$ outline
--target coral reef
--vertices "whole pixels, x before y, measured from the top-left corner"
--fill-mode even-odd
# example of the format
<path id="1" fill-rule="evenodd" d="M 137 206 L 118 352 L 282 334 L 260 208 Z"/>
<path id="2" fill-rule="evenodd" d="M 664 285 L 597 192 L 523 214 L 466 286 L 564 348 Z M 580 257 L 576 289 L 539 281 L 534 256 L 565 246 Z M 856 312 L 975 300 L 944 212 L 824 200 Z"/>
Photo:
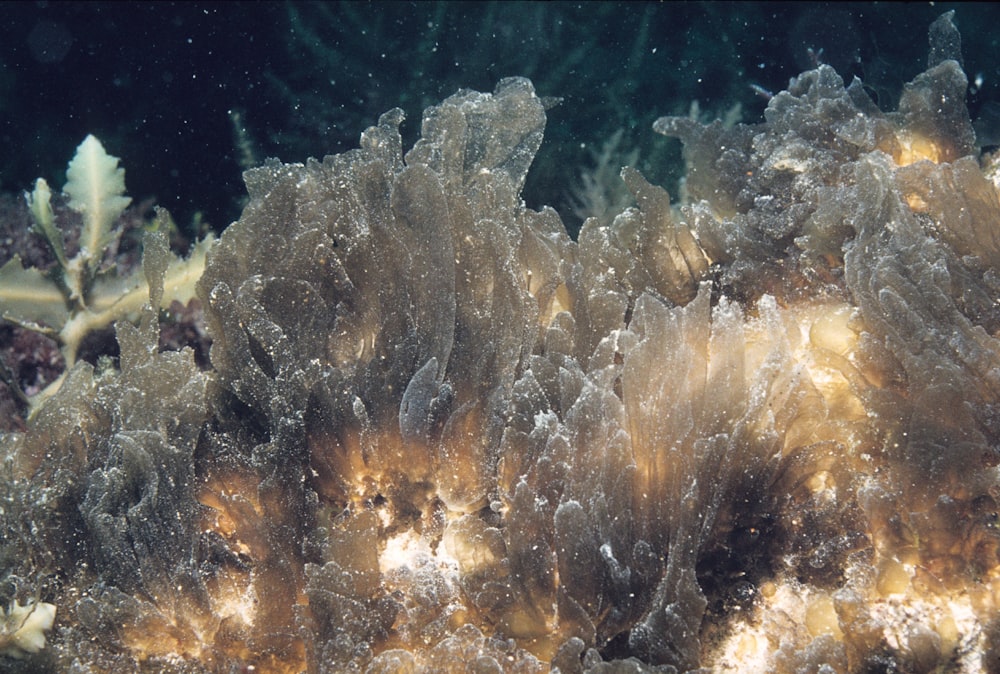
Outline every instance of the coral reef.
<path id="1" fill-rule="evenodd" d="M 679 208 L 634 168 L 621 171 L 636 204 L 606 224 L 590 218 L 573 242 L 553 209 L 528 209 L 519 196 L 546 126 L 545 106 L 526 78 L 504 79 L 491 95 L 464 90 L 425 111 L 420 140 L 404 155 L 396 109 L 362 134 L 360 148 L 303 165 L 271 162 L 246 173 L 250 204 L 210 252 L 198 290 L 212 338 L 212 372 L 198 370 L 191 351 L 158 352 L 156 312 L 147 307 L 138 326 L 119 321 L 120 368 L 78 362 L 24 433 L 5 436 L 1 554 L 12 602 L 34 596 L 59 608 L 48 647 L 11 668 L 178 672 L 369 672 L 914 671 L 994 671 L 999 667 L 1000 533 L 996 530 L 998 477 L 1000 199 L 989 169 L 984 172 L 966 109 L 957 33 L 947 13 L 932 26 L 929 68 L 906 87 L 896 112 L 882 113 L 857 81 L 847 86 L 828 65 L 804 73 L 771 100 L 763 124 L 726 126 L 670 116 L 654 128 L 685 143 L 688 200 Z M 159 307 L 169 253 L 162 236 L 149 236 L 143 259 L 152 307 Z"/>

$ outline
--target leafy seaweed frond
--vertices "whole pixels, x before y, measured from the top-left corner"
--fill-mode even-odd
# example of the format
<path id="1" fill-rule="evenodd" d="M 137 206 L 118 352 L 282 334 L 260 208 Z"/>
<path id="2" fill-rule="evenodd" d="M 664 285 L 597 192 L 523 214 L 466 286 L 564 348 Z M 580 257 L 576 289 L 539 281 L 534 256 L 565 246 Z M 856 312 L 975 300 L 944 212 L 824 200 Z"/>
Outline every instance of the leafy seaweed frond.
<path id="1" fill-rule="evenodd" d="M 66 252 L 66 234 L 57 223 L 51 204 L 52 191 L 44 179 L 37 179 L 33 192 L 24 194 L 34 222 L 33 229 L 46 240 L 58 264 L 48 271 L 25 266 L 17 255 L 0 268 L 0 316 L 27 329 L 44 334 L 56 340 L 64 357 L 66 369 L 63 375 L 30 399 L 32 412 L 59 389 L 66 373 L 75 364 L 79 347 L 87 335 L 123 318 L 133 318 L 143 306 L 151 301 L 156 308 L 167 307 L 174 299 L 186 304 L 194 295 L 195 285 L 204 269 L 206 254 L 212 243 L 210 235 L 194 246 L 190 255 L 185 259 L 169 254 L 157 283 L 162 279 L 162 290 L 155 289 L 151 297 L 150 286 L 140 268 L 123 275 L 118 269 L 102 270 L 100 264 L 108 249 L 117 246 L 121 233 L 114 226 L 132 200 L 125 195 L 124 171 L 116 157 L 109 155 L 97 138 L 89 134 L 78 147 L 68 166 L 64 191 L 70 208 L 81 215 L 83 220 L 77 253 L 71 259 Z M 166 230 L 171 224 L 169 213 L 159 208 L 154 224 L 156 229 Z M 6 370 L 0 370 L 0 375 L 15 391 L 18 387 Z"/>

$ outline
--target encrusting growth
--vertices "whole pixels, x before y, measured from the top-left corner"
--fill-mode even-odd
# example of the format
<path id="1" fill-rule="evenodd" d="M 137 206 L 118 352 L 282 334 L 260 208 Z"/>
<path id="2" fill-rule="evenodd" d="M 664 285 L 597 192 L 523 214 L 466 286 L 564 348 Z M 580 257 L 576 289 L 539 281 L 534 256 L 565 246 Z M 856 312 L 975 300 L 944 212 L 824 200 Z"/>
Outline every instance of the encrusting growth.
<path id="1" fill-rule="evenodd" d="M 6 612 L 0 609 L 0 656 L 5 655 L 17 658 L 38 652 L 45 647 L 45 633 L 52 628 L 56 612 L 55 605 L 42 602 L 29 602 L 23 607 L 15 600 Z"/>

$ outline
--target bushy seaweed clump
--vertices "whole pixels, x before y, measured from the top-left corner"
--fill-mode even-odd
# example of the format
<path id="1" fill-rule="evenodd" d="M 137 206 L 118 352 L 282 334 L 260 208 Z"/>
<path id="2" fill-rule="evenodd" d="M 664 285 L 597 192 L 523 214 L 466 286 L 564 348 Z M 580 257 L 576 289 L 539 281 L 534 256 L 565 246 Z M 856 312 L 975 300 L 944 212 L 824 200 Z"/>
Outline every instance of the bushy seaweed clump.
<path id="1" fill-rule="evenodd" d="M 803 74 L 770 102 L 764 124 L 729 128 L 664 117 L 655 128 L 685 143 L 688 201 L 678 210 L 634 169 L 621 173 L 637 204 L 606 224 L 590 219 L 572 242 L 553 209 L 528 210 L 519 195 L 545 125 L 545 108 L 527 79 L 504 79 L 492 94 L 464 91 L 425 111 L 420 142 L 403 155 L 397 109 L 363 133 L 359 149 L 302 165 L 269 164 L 246 173 L 251 204 L 213 250 L 198 287 L 213 341 L 211 375 L 198 371 L 189 352 L 157 353 L 154 314 L 147 309 L 138 328 L 119 322 L 122 368 L 98 371 L 79 363 L 27 432 L 7 440 L 10 493 L 32 497 L 3 516 L 8 531 L 36 533 L 5 538 L 4 557 L 25 578 L 32 545 L 54 579 L 44 598 L 59 607 L 58 628 L 36 662 L 57 670 L 80 662 L 121 671 L 225 671 L 251 665 L 261 671 L 668 671 L 697 669 L 781 671 L 958 668 L 995 667 L 998 552 L 995 511 L 999 352 L 997 309 L 1000 209 L 996 185 L 981 168 L 964 105 L 965 78 L 956 58 L 957 33 L 947 14 L 933 26 L 930 68 L 908 86 L 896 113 L 882 113 L 857 82 L 848 86 L 827 66 Z M 148 258 L 155 307 L 162 278 L 163 243 Z"/>

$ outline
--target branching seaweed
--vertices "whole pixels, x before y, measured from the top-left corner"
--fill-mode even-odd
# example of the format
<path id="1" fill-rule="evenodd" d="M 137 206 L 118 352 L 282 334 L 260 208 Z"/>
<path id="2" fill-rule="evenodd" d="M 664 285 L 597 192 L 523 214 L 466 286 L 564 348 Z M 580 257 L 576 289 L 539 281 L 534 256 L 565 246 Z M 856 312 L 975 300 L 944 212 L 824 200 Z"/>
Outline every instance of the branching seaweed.
<path id="1" fill-rule="evenodd" d="M 33 267 L 25 268 L 17 255 L 0 268 L 0 316 L 30 330 L 49 336 L 58 343 L 65 362 L 64 373 L 40 392 L 30 398 L 21 392 L 10 372 L 0 370 L 5 382 L 27 402 L 32 412 L 59 389 L 67 373 L 76 362 L 80 345 L 88 334 L 105 327 L 119 319 L 133 316 L 149 298 L 148 284 L 139 270 L 122 275 L 113 267 L 106 269 L 101 264 L 109 247 L 116 246 L 123 232 L 113 227 L 132 200 L 125 196 L 124 169 L 118 166 L 118 158 L 108 155 L 98 139 L 89 134 L 78 148 L 67 170 L 67 181 L 64 190 L 70 208 L 83 217 L 77 254 L 67 256 L 67 233 L 57 224 L 51 204 L 52 191 L 46 181 L 39 177 L 32 192 L 25 195 L 34 223 L 34 230 L 46 240 L 58 264 L 47 272 Z M 185 304 L 194 294 L 194 285 L 204 269 L 205 255 L 212 241 L 210 237 L 197 244 L 187 259 L 172 257 L 167 269 L 161 306 L 167 306 L 175 299 Z M 155 227 L 165 227 L 170 215 L 158 208 Z"/>

